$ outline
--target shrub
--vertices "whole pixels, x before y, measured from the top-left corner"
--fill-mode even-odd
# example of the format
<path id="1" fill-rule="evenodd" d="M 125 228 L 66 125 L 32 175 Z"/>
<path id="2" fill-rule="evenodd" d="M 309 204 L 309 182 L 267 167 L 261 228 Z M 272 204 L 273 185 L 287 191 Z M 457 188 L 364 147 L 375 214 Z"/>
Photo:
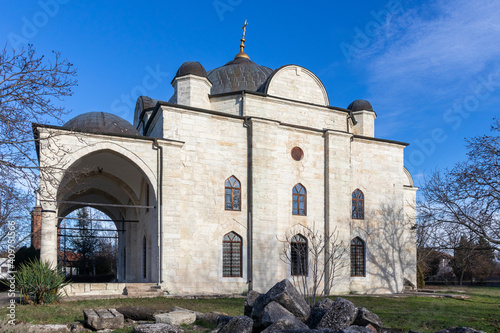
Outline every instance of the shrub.
<path id="1" fill-rule="evenodd" d="M 53 269 L 48 262 L 43 262 L 38 259 L 33 259 L 21 264 L 15 276 L 17 286 L 21 295 L 21 299 L 25 302 L 31 304 L 33 303 L 38 304 L 51 303 L 59 301 L 62 296 L 61 289 L 71 283 L 70 281 L 66 281 L 63 273 L 57 269 Z"/>

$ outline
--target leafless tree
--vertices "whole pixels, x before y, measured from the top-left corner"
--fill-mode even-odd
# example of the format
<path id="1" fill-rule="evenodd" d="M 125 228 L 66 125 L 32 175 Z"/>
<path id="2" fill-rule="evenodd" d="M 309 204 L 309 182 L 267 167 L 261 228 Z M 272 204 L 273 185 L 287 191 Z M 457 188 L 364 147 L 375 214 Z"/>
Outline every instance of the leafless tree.
<path id="1" fill-rule="evenodd" d="M 291 277 L 299 291 L 310 305 L 314 305 L 319 298 L 330 294 L 336 275 L 340 269 L 349 265 L 348 248 L 339 238 L 339 232 L 335 229 L 327 235 L 320 230 L 308 226 L 298 225 L 287 232 L 284 239 L 279 241 L 283 244 L 281 256 L 282 261 L 289 265 L 292 271 Z"/>
<path id="2" fill-rule="evenodd" d="M 40 144 L 34 136 L 32 123 L 61 124 L 62 117 L 66 112 L 65 108 L 59 105 L 59 101 L 72 94 L 72 89 L 76 84 L 76 72 L 71 63 L 61 57 L 60 53 L 54 52 L 51 60 L 37 55 L 33 46 L 29 44 L 27 48 L 19 51 L 11 50 L 6 46 L 0 53 L 0 184 L 3 202 L 9 202 L 14 199 L 22 203 L 28 192 L 30 196 L 39 187 L 38 180 L 39 170 L 35 147 L 35 143 Z M 5 215 L 0 217 L 2 221 L 11 217 Z M 28 209 L 25 217 L 29 219 Z"/>
<path id="3" fill-rule="evenodd" d="M 500 121 L 495 119 L 492 129 L 492 134 L 475 137 L 467 140 L 468 156 L 467 161 L 455 165 L 453 169 L 441 172 L 437 171 L 433 173 L 422 188 L 423 200 L 420 204 L 419 210 L 421 215 L 433 224 L 439 226 L 441 231 L 450 230 L 454 232 L 458 230 L 472 234 L 476 238 L 481 237 L 488 241 L 496 251 L 500 250 L 500 137 L 498 133 L 500 129 Z"/>

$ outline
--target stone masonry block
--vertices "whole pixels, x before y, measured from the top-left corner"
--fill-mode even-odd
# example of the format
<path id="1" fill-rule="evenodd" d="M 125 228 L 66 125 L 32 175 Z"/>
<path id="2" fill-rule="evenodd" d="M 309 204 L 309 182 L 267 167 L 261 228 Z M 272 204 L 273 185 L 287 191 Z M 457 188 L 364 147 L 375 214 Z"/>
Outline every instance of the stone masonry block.
<path id="1" fill-rule="evenodd" d="M 96 330 L 111 329 L 117 329 L 122 327 L 124 323 L 124 316 L 120 313 L 113 309 L 99 309 L 95 310 L 91 309 L 85 309 L 84 314 L 85 324 L 90 327 Z"/>

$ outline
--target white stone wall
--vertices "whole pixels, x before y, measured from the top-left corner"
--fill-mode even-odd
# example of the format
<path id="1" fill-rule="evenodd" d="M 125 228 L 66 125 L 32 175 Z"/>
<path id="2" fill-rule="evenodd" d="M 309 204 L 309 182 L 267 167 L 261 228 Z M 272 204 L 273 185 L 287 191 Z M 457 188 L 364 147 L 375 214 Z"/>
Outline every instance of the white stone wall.
<path id="1" fill-rule="evenodd" d="M 267 94 L 274 96 L 321 105 L 328 106 L 329 102 L 327 93 L 321 81 L 310 71 L 300 66 L 294 65 L 286 65 L 274 72 L 268 84 L 267 90 Z"/>
<path id="2" fill-rule="evenodd" d="M 172 148 L 164 156 L 164 162 L 173 164 L 164 169 L 163 200 L 164 238 L 164 286 L 170 292 L 176 294 L 207 293 L 240 293 L 247 289 L 245 269 L 242 278 L 223 278 L 220 257 L 223 236 L 233 230 L 242 237 L 244 250 L 247 244 L 247 199 L 246 195 L 247 183 L 247 153 L 246 130 L 242 121 L 188 110 L 180 110 L 170 107 L 163 107 L 165 137 L 185 142 L 182 147 Z M 242 211 L 224 211 L 224 181 L 233 175 L 240 181 L 242 189 Z"/>
<path id="3" fill-rule="evenodd" d="M 181 105 L 210 109 L 209 93 L 212 86 L 209 80 L 196 75 L 189 74 L 181 77 L 175 78 L 173 82 L 174 91 L 174 95 L 171 102 Z"/>

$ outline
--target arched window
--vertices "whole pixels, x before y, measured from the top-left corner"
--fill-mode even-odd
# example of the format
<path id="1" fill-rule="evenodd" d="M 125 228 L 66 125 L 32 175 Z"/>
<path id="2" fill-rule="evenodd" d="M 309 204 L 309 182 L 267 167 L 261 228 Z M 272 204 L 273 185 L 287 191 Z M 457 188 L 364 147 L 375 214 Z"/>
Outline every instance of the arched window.
<path id="1" fill-rule="evenodd" d="M 308 270 L 308 248 L 307 239 L 303 236 L 299 234 L 293 236 L 291 240 L 291 275 L 303 275 L 307 276 Z"/>
<path id="2" fill-rule="evenodd" d="M 351 276 L 365 276 L 365 244 L 361 238 L 357 237 L 351 240 Z"/>
<path id="3" fill-rule="evenodd" d="M 306 215 L 306 208 L 307 196 L 305 187 L 301 184 L 298 184 L 293 187 L 292 194 L 292 201 L 293 205 L 292 214 L 295 215 Z"/>
<path id="4" fill-rule="evenodd" d="M 233 210 L 240 211 L 241 209 L 240 201 L 241 197 L 241 188 L 239 180 L 236 177 L 232 176 L 225 181 L 225 210 Z"/>
<path id="5" fill-rule="evenodd" d="M 234 232 L 231 232 L 223 236 L 223 277 L 242 277 L 242 239 L 239 235 Z"/>
<path id="6" fill-rule="evenodd" d="M 146 238 L 144 235 L 143 240 L 143 268 L 143 279 L 146 279 L 147 277 L 147 268 L 146 264 L 147 260 L 147 249 Z"/>
<path id="7" fill-rule="evenodd" d="M 352 194 L 352 218 L 357 219 L 364 219 L 364 196 L 362 191 L 358 189 L 356 189 Z"/>

